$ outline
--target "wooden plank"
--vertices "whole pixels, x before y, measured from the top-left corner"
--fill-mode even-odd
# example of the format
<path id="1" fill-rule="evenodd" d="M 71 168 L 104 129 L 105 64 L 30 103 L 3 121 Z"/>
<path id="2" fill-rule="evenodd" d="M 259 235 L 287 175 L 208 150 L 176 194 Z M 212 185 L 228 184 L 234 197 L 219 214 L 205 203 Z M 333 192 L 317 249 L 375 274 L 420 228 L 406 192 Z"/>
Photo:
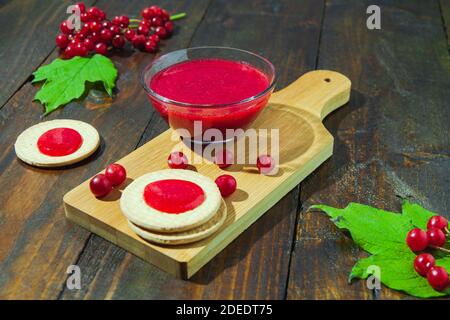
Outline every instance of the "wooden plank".
<path id="1" fill-rule="evenodd" d="M 367 290 L 363 280 L 348 286 L 347 277 L 355 261 L 363 253 L 321 213 L 306 210 L 312 204 L 323 203 L 338 207 L 344 207 L 351 201 L 364 203 L 388 210 L 400 210 L 401 202 L 400 197 L 406 197 L 448 217 L 449 201 L 448 169 L 450 164 L 448 135 L 450 123 L 448 111 L 450 72 L 447 49 L 437 2 L 409 1 L 385 1 L 381 3 L 382 30 L 372 30 L 366 29 L 364 12 L 371 1 L 327 1 L 319 58 L 319 67 L 334 69 L 346 75 L 352 80 L 353 90 L 349 106 L 337 111 L 324 124 L 336 138 L 334 156 L 301 184 L 301 196 L 303 210 L 299 218 L 296 243 L 291 265 L 288 299 L 313 298 L 353 299 L 388 298 L 408 298 L 406 296 L 383 287 L 380 293 Z"/>
<path id="2" fill-rule="evenodd" d="M 31 0 L 25 3 L 18 1 L 7 1 L 0 6 L 0 20 L 2 24 L 0 31 L 0 48 L 1 54 L 0 77 L 0 109 L 4 106 L 5 102 L 26 82 L 30 75 L 47 57 L 55 47 L 54 39 L 59 30 L 59 23 L 64 19 L 67 6 L 73 2 L 68 0 L 62 1 L 53 1 Z M 86 4 L 93 3 L 93 1 L 86 1 Z"/>
<path id="3" fill-rule="evenodd" d="M 0 178 L 3 186 L 9 186 L 8 192 L 0 192 L 1 213 L 0 236 L 0 298 L 57 298 L 65 284 L 67 267 L 75 262 L 90 235 L 87 231 L 65 220 L 61 197 L 69 190 L 97 172 L 107 164 L 123 156 L 133 150 L 139 141 L 153 112 L 148 100 L 137 79 L 140 71 L 155 57 L 151 54 L 136 52 L 128 53 L 114 55 L 113 59 L 120 73 L 117 85 L 119 92 L 113 101 L 97 101 L 94 96 L 87 96 L 86 101 L 72 103 L 44 119 L 49 120 L 56 118 L 71 118 L 86 121 L 94 125 L 99 131 L 103 139 L 100 150 L 90 159 L 74 167 L 56 170 L 38 169 L 27 166 L 17 160 L 12 147 L 17 136 L 24 129 L 40 121 L 42 106 L 36 103 L 31 103 L 37 88 L 27 83 L 16 93 L 0 112 L 0 138 L 4 147 L 0 152 Z M 190 18 L 185 20 L 179 25 L 173 38 L 167 41 L 162 51 L 185 47 L 189 42 L 197 24 L 202 18 L 207 2 L 198 0 L 174 4 L 170 1 L 155 1 L 173 11 L 186 11 Z M 149 3 L 145 1 L 105 1 L 98 3 L 111 16 L 124 13 L 137 16 L 141 9 Z M 55 51 L 46 61 L 47 63 L 57 56 Z"/>
<path id="4" fill-rule="evenodd" d="M 293 190 L 242 235 L 187 282 L 178 280 L 152 266 L 95 236 L 89 242 L 78 263 L 87 274 L 81 281 L 89 286 L 79 291 L 64 291 L 63 298 L 130 298 L 149 299 L 153 298 L 226 299 L 280 299 L 285 296 L 290 252 L 298 201 L 298 190 Z M 211 45 L 221 45 L 238 47 L 260 53 L 271 60 L 277 68 L 279 77 L 279 87 L 283 87 L 305 72 L 314 69 L 322 11 L 322 1 L 223 1 L 213 1 L 190 46 Z M 142 144 L 167 128 L 165 123 L 156 115 L 151 121 L 142 140 Z M 269 35 L 273 41 L 267 41 Z"/>

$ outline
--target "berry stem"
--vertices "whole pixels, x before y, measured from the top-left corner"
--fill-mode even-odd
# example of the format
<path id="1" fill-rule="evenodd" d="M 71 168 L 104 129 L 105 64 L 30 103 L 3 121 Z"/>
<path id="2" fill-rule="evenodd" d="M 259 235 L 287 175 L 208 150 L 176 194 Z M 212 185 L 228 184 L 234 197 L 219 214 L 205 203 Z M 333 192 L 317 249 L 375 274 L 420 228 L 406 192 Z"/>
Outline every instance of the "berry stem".
<path id="1" fill-rule="evenodd" d="M 140 23 L 141 20 L 139 19 L 130 18 L 129 21 L 131 24 L 133 22 Z"/>
<path id="2" fill-rule="evenodd" d="M 450 255 L 450 251 L 449 249 L 437 246 L 430 246 L 431 248 L 442 251 L 442 252 L 449 253 Z"/>
<path id="3" fill-rule="evenodd" d="M 170 15 L 170 20 L 172 21 L 184 18 L 186 15 L 186 13 L 184 12 L 176 14 L 175 14 L 171 16 Z"/>

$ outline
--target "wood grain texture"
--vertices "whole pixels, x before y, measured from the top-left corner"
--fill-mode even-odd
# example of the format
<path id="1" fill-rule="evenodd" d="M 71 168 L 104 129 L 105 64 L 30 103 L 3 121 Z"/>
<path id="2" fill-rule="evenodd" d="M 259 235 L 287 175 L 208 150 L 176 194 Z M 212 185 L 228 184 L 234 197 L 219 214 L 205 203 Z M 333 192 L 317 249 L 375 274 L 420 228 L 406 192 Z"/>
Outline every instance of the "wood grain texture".
<path id="1" fill-rule="evenodd" d="M 310 205 L 320 203 L 343 208 L 351 201 L 364 203 L 384 209 L 399 211 L 402 196 L 419 203 L 425 207 L 448 216 L 449 208 L 449 125 L 448 103 L 450 99 L 449 82 L 449 58 L 437 2 L 407 1 L 384 1 L 379 4 L 382 11 L 382 30 L 370 30 L 366 29 L 364 12 L 371 1 L 327 1 L 320 48 L 319 68 L 332 68 L 349 76 L 353 84 L 353 90 L 349 106 L 335 112 L 332 117 L 325 120 L 325 125 L 336 138 L 334 156 L 302 183 L 301 200 L 304 206 L 299 218 L 296 242 L 292 259 L 288 295 L 289 299 L 318 298 L 349 299 L 392 298 L 408 298 L 406 296 L 383 287 L 379 293 L 366 290 L 364 280 L 346 285 L 348 273 L 358 257 L 364 255 L 347 236 L 338 231 L 323 213 L 307 210 Z"/>
<path id="2" fill-rule="evenodd" d="M 67 6 L 73 3 L 69 0 L 59 1 L 37 0 L 29 0 L 25 2 L 17 1 L 6 1 L 0 5 L 0 19 L 2 26 L 0 30 L 0 50 L 1 54 L 0 75 L 0 109 L 4 106 L 5 102 L 25 83 L 32 73 L 47 57 L 55 47 L 54 39 L 59 31 L 59 23 L 64 19 Z M 87 5 L 95 1 L 89 0 L 85 4 Z"/>
<path id="3" fill-rule="evenodd" d="M 230 298 L 285 298 L 296 299 L 307 298 L 359 299 L 364 298 L 408 298 L 385 288 L 380 292 L 368 292 L 363 282 L 345 283 L 348 273 L 361 251 L 321 213 L 307 211 L 309 204 L 321 202 L 342 207 L 350 201 L 359 201 L 393 210 L 400 209 L 400 201 L 394 194 L 408 196 L 431 209 L 448 214 L 448 170 L 449 164 L 448 119 L 448 34 L 448 0 L 433 1 L 408 0 L 378 1 L 382 9 L 382 30 L 368 31 L 365 27 L 365 11 L 370 1 L 327 0 L 320 53 L 317 57 L 324 1 L 272 0 L 230 1 L 153 1 L 176 11 L 186 10 L 188 17 L 180 23 L 176 36 L 167 42 L 163 52 L 192 45 L 229 45 L 259 52 L 274 62 L 279 74 L 279 87 L 283 87 L 305 72 L 316 68 L 316 57 L 320 68 L 335 69 L 350 77 L 355 87 L 349 105 L 326 119 L 325 123 L 335 137 L 335 155 L 302 184 L 304 208 L 296 218 L 299 201 L 298 187 L 291 192 L 189 281 L 177 280 L 107 241 L 65 221 L 61 201 L 63 194 L 111 162 L 123 156 L 167 129 L 167 125 L 149 106 L 135 78 L 138 70 L 153 59 L 152 55 L 127 53 L 112 57 L 120 71 L 119 93 L 113 102 L 102 102 L 90 95 L 85 102 L 75 102 L 47 118 L 72 118 L 93 122 L 104 138 L 101 149 L 92 159 L 67 170 L 36 170 L 19 163 L 11 148 L 16 137 L 24 129 L 40 121 L 41 105 L 30 103 L 37 89 L 25 81 L 50 51 L 46 52 L 38 62 L 28 63 L 44 52 L 33 41 L 39 39 L 52 46 L 60 18 L 48 23 L 49 33 L 35 31 L 34 12 L 25 7 L 11 11 L 22 15 L 0 16 L 15 31 L 29 19 L 32 30 L 24 28 L 25 36 L 16 38 L 17 31 L 5 46 L 10 28 L 0 30 L 1 80 L 14 82 L 0 112 L 0 180 L 3 186 L 0 198 L 0 298 L 195 298 L 199 299 Z M 136 14 L 148 1 L 99 1 L 111 15 L 122 13 Z M 67 266 L 76 262 L 82 268 L 82 290 L 63 291 Z M 23 6 L 23 1 L 0 1 L 0 15 L 10 4 Z M 296 237 L 296 250 L 290 262 L 296 219 L 300 221 Z M 52 8 L 61 1 L 26 1 Z M 12 69 L 7 61 L 15 61 L 20 52 L 22 59 Z M 30 69 L 13 81 L 15 73 L 20 74 L 22 66 Z M 11 54 L 3 54 L 11 46 L 18 46 Z M 55 57 L 55 52 L 45 63 Z"/>
<path id="4" fill-rule="evenodd" d="M 298 201 L 298 190 L 293 190 L 242 235 L 193 277 L 188 281 L 178 280 L 96 236 L 91 238 L 78 263 L 86 273 L 86 277 L 81 280 L 89 285 L 78 292 L 64 291 L 62 298 L 136 298 L 140 299 L 165 298 L 212 299 L 216 298 L 234 299 L 282 299 L 285 295 L 290 253 Z M 322 1 L 213 1 L 192 40 L 191 46 L 210 45 L 221 45 L 237 47 L 257 52 L 270 59 L 275 65 L 279 76 L 278 81 L 279 87 L 284 87 L 305 72 L 314 69 L 322 11 Z M 144 143 L 166 129 L 166 124 L 160 117 L 155 115 L 150 122 L 140 144 Z M 275 35 L 273 42 L 267 42 L 267 35 Z"/>
<path id="5" fill-rule="evenodd" d="M 0 193 L 1 212 L 0 237 L 0 298 L 57 298 L 65 284 L 67 267 L 75 262 L 82 251 L 89 237 L 90 233 L 66 221 L 61 200 L 66 192 L 108 164 L 130 152 L 136 147 L 153 113 L 146 96 L 138 81 L 139 71 L 155 57 L 151 54 L 128 51 L 115 55 L 113 59 L 120 75 L 117 84 L 119 92 L 113 101 L 103 101 L 90 94 L 85 100 L 72 103 L 48 116 L 45 120 L 60 118 L 71 118 L 88 122 L 97 128 L 103 140 L 100 149 L 89 159 L 75 166 L 58 170 L 38 169 L 25 165 L 16 159 L 13 149 L 13 144 L 18 134 L 26 128 L 41 121 L 42 106 L 31 102 L 38 87 L 33 86 L 28 82 L 12 97 L 0 112 L 0 138 L 2 142 L 0 157 L 0 180 L 10 186 L 9 191 Z M 187 45 L 206 8 L 207 2 L 197 0 L 174 4 L 170 1 L 158 1 L 154 2 L 176 12 L 185 11 L 190 17 L 176 28 L 174 37 L 167 41 L 162 51 L 177 49 Z M 148 2 L 144 1 L 105 1 L 97 3 L 111 16 L 124 13 L 137 15 Z M 44 63 L 48 63 L 57 56 L 55 51 Z M 25 186 L 34 192 L 24 191 Z"/>
<path id="6" fill-rule="evenodd" d="M 444 25 L 447 42 L 448 46 L 448 50 L 450 51 L 450 36 L 449 38 L 450 30 L 450 0 L 439 0 L 440 7 L 443 25 Z"/>

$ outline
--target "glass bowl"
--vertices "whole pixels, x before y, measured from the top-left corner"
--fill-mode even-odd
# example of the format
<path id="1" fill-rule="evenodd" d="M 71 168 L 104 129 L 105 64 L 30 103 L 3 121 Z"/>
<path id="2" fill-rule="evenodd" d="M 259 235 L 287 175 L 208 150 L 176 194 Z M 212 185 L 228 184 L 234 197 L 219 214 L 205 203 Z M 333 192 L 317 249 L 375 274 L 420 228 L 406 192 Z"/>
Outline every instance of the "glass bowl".
<path id="1" fill-rule="evenodd" d="M 219 142 L 229 140 L 227 129 L 247 129 L 267 104 L 275 85 L 275 68 L 267 59 L 248 51 L 226 47 L 194 47 L 171 52 L 156 59 L 144 69 L 141 75 L 141 83 L 154 107 L 167 122 L 171 128 L 177 131 L 183 139 L 201 143 Z M 151 79 L 162 70 L 183 62 L 202 59 L 219 59 L 235 61 L 245 65 L 249 65 L 263 73 L 267 77 L 268 85 L 263 91 L 239 101 L 221 104 L 195 104 L 174 100 L 156 93 L 150 86 Z"/>

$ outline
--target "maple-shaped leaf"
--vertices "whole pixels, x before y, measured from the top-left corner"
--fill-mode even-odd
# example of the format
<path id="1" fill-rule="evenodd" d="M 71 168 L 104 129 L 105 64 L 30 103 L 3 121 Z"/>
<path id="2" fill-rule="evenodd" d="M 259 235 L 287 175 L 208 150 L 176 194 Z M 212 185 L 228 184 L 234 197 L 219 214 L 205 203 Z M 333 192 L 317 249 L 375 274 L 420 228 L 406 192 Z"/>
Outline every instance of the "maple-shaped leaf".
<path id="1" fill-rule="evenodd" d="M 34 76 L 33 83 L 45 80 L 45 82 L 41 89 L 35 95 L 34 100 L 40 101 L 45 107 L 45 115 L 77 98 L 81 97 L 86 89 L 86 82 L 102 82 L 107 93 L 111 96 L 114 87 L 118 72 L 113 63 L 110 59 L 100 54 L 96 54 L 91 57 L 75 57 L 69 60 L 55 59 L 51 64 L 40 67 L 37 71 L 33 73 Z"/>
<path id="2" fill-rule="evenodd" d="M 402 208 L 402 214 L 390 212 L 357 203 L 350 203 L 344 210 L 324 205 L 315 205 L 311 207 L 320 209 L 326 212 L 338 227 L 349 231 L 355 243 L 372 255 L 357 262 L 351 271 L 349 279 L 358 278 L 365 279 L 371 275 L 378 276 L 373 270 L 373 266 L 378 267 L 380 282 L 393 289 L 403 291 L 413 296 L 424 298 L 444 296 L 450 294 L 450 289 L 443 292 L 435 291 L 428 283 L 426 278 L 422 277 L 414 270 L 413 263 L 416 256 L 409 248 L 406 243 L 407 232 L 416 227 L 426 229 L 426 225 L 429 218 L 436 214 L 425 209 L 418 205 L 406 201 Z M 433 252 L 436 258 L 436 265 L 445 267 L 450 272 L 450 256 Z"/>

